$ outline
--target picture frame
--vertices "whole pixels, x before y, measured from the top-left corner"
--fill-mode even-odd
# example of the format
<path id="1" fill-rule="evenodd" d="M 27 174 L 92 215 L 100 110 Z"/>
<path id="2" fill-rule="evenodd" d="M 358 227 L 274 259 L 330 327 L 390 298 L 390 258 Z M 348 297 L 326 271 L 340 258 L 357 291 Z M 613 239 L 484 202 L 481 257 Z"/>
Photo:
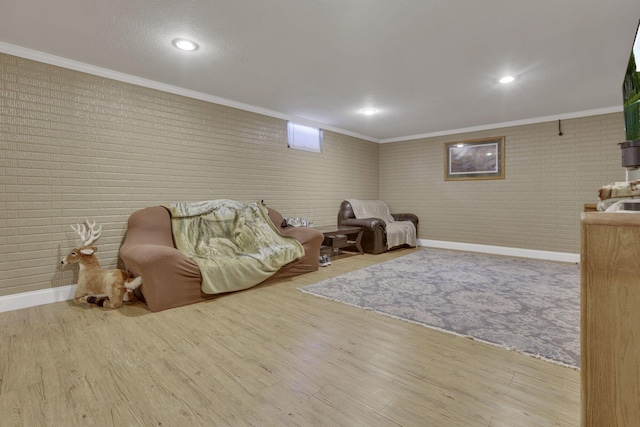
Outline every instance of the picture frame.
<path id="1" fill-rule="evenodd" d="M 444 159 L 444 181 L 504 179 L 505 177 L 504 155 L 505 149 L 505 136 L 444 143 L 445 154 Z"/>

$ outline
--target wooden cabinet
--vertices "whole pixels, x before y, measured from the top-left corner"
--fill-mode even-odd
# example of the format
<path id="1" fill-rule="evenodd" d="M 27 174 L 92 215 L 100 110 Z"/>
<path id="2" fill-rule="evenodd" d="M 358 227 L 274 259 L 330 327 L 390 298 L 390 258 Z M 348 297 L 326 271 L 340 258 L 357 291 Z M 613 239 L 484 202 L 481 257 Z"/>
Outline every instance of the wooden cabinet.
<path id="1" fill-rule="evenodd" d="M 640 213 L 583 213 L 581 221 L 581 412 L 582 426 L 640 426 Z"/>

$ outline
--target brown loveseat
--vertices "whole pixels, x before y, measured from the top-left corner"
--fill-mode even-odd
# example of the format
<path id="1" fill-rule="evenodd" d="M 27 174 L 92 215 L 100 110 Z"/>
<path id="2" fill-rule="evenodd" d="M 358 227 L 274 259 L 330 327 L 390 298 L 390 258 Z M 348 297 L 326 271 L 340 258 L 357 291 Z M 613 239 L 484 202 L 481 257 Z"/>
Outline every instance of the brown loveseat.
<path id="1" fill-rule="evenodd" d="M 214 297 L 201 292 L 202 279 L 198 265 L 191 259 L 176 249 L 173 239 L 170 214 L 163 206 L 145 208 L 135 212 L 130 216 L 124 242 L 119 253 L 126 269 L 135 276 L 141 276 L 143 283 L 140 290 L 150 310 L 158 311 L 202 301 Z M 320 249 L 324 235 L 316 229 L 303 227 L 292 227 L 282 228 L 283 217 L 275 210 L 268 208 L 269 217 L 281 234 L 295 238 L 304 246 L 305 254 L 301 260 L 283 267 L 273 276 L 261 283 L 270 282 L 318 270 Z"/>
<path id="2" fill-rule="evenodd" d="M 363 250 L 368 253 L 377 254 L 388 251 L 387 242 L 386 225 L 385 221 L 379 218 L 357 218 L 349 201 L 346 200 L 341 203 L 337 218 L 337 225 L 350 226 L 359 226 L 364 228 L 363 236 L 361 242 Z M 408 213 L 390 214 L 395 221 L 412 221 L 415 227 L 417 236 L 419 219 L 415 214 Z"/>

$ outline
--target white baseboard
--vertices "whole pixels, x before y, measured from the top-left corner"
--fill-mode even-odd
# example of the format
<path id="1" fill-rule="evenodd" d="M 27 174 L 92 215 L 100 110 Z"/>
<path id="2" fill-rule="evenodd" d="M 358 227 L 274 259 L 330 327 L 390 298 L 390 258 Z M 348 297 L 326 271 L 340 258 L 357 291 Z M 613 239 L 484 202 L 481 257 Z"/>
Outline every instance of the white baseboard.
<path id="1" fill-rule="evenodd" d="M 419 239 L 418 242 L 419 246 L 446 249 L 485 253 L 492 254 L 554 261 L 573 263 L 580 263 L 580 254 L 546 251 L 518 248 L 505 247 L 477 244 Z"/>
<path id="2" fill-rule="evenodd" d="M 581 255 L 577 254 L 545 251 L 515 248 L 454 242 L 419 239 L 418 245 L 424 247 L 467 251 L 528 258 L 574 263 L 579 263 Z M 0 296 L 0 313 L 10 311 L 46 304 L 65 301 L 72 299 L 77 285 L 65 286 L 22 293 L 4 296 Z"/>
<path id="3" fill-rule="evenodd" d="M 0 313 L 10 311 L 46 304 L 65 301 L 73 299 L 76 287 L 76 285 L 69 285 L 48 289 L 39 290 L 4 296 L 0 296 Z"/>

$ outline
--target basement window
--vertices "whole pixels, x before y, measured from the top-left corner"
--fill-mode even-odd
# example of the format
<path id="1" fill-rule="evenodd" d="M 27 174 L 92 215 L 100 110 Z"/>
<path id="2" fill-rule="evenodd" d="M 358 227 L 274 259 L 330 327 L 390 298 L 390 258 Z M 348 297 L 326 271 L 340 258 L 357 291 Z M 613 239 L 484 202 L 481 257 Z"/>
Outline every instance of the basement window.
<path id="1" fill-rule="evenodd" d="M 290 122 L 287 123 L 288 136 L 288 147 L 290 148 L 319 153 L 322 153 L 322 129 L 312 127 Z"/>

